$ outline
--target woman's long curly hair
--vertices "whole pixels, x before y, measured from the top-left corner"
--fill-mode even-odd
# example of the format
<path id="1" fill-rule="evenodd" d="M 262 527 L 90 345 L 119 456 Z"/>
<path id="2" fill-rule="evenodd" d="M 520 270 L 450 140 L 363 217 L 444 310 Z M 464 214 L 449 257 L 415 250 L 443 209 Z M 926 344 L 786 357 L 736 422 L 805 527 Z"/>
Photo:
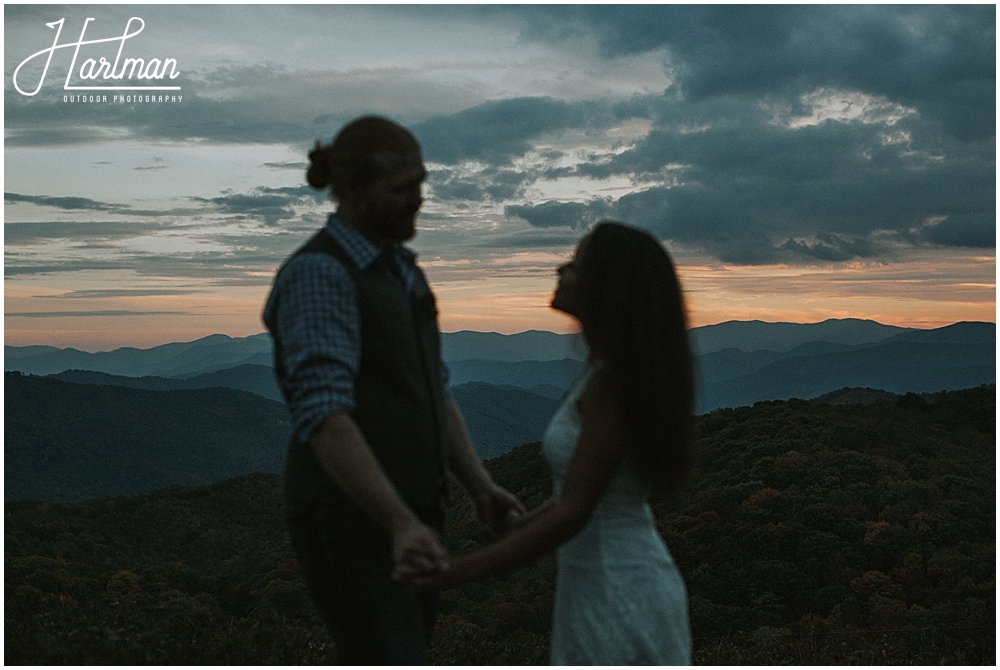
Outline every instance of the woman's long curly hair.
<path id="1" fill-rule="evenodd" d="M 694 370 L 686 323 L 686 314 L 678 278 L 668 253 L 654 237 L 644 231 L 617 222 L 605 221 L 597 224 L 587 236 L 585 249 L 577 260 L 582 304 L 580 318 L 587 339 L 607 364 L 607 379 L 622 416 L 627 448 L 639 469 L 656 491 L 670 492 L 676 487 L 691 468 L 694 425 Z"/>

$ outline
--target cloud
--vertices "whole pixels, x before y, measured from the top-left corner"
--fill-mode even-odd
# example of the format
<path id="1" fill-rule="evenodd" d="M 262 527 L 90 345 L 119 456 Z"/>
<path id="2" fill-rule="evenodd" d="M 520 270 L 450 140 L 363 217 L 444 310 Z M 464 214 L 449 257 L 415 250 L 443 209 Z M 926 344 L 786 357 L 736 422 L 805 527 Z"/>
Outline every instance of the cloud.
<path id="1" fill-rule="evenodd" d="M 185 82 L 176 102 L 115 102 L 112 93 L 104 103 L 64 103 L 61 96 L 29 98 L 13 93 L 4 97 L 6 145 L 14 147 L 70 146 L 128 139 L 183 141 L 206 141 L 223 144 L 287 144 L 306 148 L 318 138 L 328 138 L 349 121 L 365 113 L 380 113 L 403 119 L 422 118 L 475 104 L 481 98 L 464 87 L 427 79 L 420 70 L 398 66 L 344 69 L 329 67 L 291 69 L 282 63 L 230 63 L 185 71 Z"/>
<path id="2" fill-rule="evenodd" d="M 24 261 L 15 256 L 5 255 L 4 272 L 5 277 L 11 277 L 41 275 L 50 275 L 83 271 L 122 271 L 130 269 L 133 264 L 126 261 L 107 261 L 91 259 L 77 259 L 54 262 L 49 259 L 39 262 Z"/>
<path id="3" fill-rule="evenodd" d="M 949 216 L 939 223 L 927 226 L 922 231 L 923 237 L 930 242 L 947 246 L 957 246 L 990 249 L 996 249 L 996 216 L 994 211 L 964 214 L 958 214 Z"/>
<path id="4" fill-rule="evenodd" d="M 47 221 L 45 222 L 9 222 L 4 224 L 4 234 L 5 244 L 14 245 L 22 245 L 47 242 L 52 240 L 71 239 L 80 242 L 87 241 L 91 242 L 127 239 L 141 235 L 152 234 L 165 228 L 163 224 L 148 222 L 140 223 L 116 221 L 74 221 L 60 222 Z"/>
<path id="5" fill-rule="evenodd" d="M 513 157 L 522 155 L 532 148 L 531 141 L 548 132 L 559 130 L 582 121 L 569 104 L 546 98 L 517 98 L 484 103 L 446 117 L 437 117 L 416 125 L 411 129 L 422 145 L 426 160 L 448 164 L 454 164 L 468 160 L 479 160 L 503 164 Z"/>
<path id="6" fill-rule="evenodd" d="M 733 263 L 810 263 L 886 257 L 901 245 L 995 247 L 995 6 L 882 6 L 563 5 L 379 9 L 372 15 L 520 27 L 523 40 L 577 56 L 573 69 L 583 71 L 640 54 L 655 54 L 673 85 L 650 94 L 579 99 L 542 87 L 537 96 L 510 95 L 447 75 L 455 65 L 404 65 L 384 59 L 378 66 L 335 67 L 324 61 L 306 68 L 277 62 L 278 53 L 186 70 L 185 101 L 176 105 L 62 105 L 10 95 L 4 99 L 9 146 L 96 142 L 116 138 L 241 144 L 284 143 L 304 150 L 316 137 L 327 137 L 360 112 L 380 111 L 407 123 L 422 144 L 429 166 L 428 197 L 459 216 L 493 216 L 497 225 L 577 231 L 601 218 L 617 218 Z M 310 217 L 328 195 L 302 188 L 248 188 L 190 201 L 189 215 L 299 230 L 315 225 Z M 6 194 L 7 202 L 135 217 L 172 215 L 92 199 Z M 248 255 L 276 253 L 285 238 L 239 239 L 226 233 L 213 238 Z M 57 224 L 7 224 L 11 241 L 60 236 Z M 305 170 L 303 162 L 274 161 L 261 164 L 271 170 Z M 105 223 L 104 235 L 126 234 Z M 551 73 L 525 73 L 549 83 Z M 508 54 L 483 54 L 500 62 Z"/>
<path id="7" fill-rule="evenodd" d="M 549 201 L 535 206 L 519 205 L 509 205 L 505 207 L 504 212 L 508 217 L 517 217 L 523 219 L 533 226 L 546 228 L 550 227 L 567 226 L 573 229 L 584 229 L 601 219 L 607 217 L 613 210 L 608 200 L 597 200 L 586 203 Z"/>
<path id="8" fill-rule="evenodd" d="M 205 213 L 204 207 L 178 207 L 167 209 L 140 209 L 127 204 L 111 203 L 78 196 L 55 196 L 33 195 L 5 192 L 4 197 L 5 203 L 16 204 L 23 203 L 60 210 L 79 212 L 92 212 L 112 214 L 132 217 L 145 217 L 157 219 L 163 219 L 167 217 L 179 217 L 192 216 Z M 28 224 L 20 223 L 22 232 L 37 224 Z M 9 229 L 14 224 L 5 223 L 5 230 Z M 95 222 L 80 222 L 81 226 L 85 224 Z M 40 233 L 45 228 L 38 228 Z M 57 230 L 53 226 L 49 230 Z"/>
<path id="9" fill-rule="evenodd" d="M 214 206 L 216 210 L 225 214 L 234 215 L 239 219 L 247 219 L 258 220 L 272 226 L 280 222 L 296 218 L 295 205 L 314 202 L 325 198 L 322 193 L 307 186 L 278 188 L 258 187 L 246 193 L 229 193 L 209 199 L 193 198 L 194 201 L 208 203 Z"/>
<path id="10" fill-rule="evenodd" d="M 170 296 L 198 294 L 198 290 L 173 289 L 98 289 L 76 290 L 55 296 L 60 299 L 98 299 L 132 297 Z"/>
<path id="11" fill-rule="evenodd" d="M 125 213 L 132 209 L 126 205 L 96 201 L 88 198 L 71 196 L 67 197 L 36 195 L 28 195 L 4 192 L 4 203 L 26 203 L 66 210 L 84 210 L 106 212 Z"/>
<path id="12" fill-rule="evenodd" d="M 126 205 L 99 201 L 84 197 L 28 195 L 8 192 L 4 194 L 5 203 L 24 203 L 63 210 L 96 212 L 158 219 L 199 216 L 217 213 L 230 216 L 237 220 L 255 220 L 271 225 L 298 218 L 296 206 L 310 206 L 328 201 L 328 194 L 304 185 L 296 187 L 258 187 L 244 193 L 228 192 L 213 198 L 188 198 L 194 206 L 159 210 L 141 209 Z M 115 222 L 52 222 L 36 223 L 14 222 L 5 224 L 6 240 L 24 242 L 36 238 L 81 237 L 119 237 L 132 236 L 147 231 L 133 223 Z"/>
<path id="13" fill-rule="evenodd" d="M 431 169 L 428 174 L 427 183 L 432 192 L 433 199 L 440 201 L 484 201 L 500 202 L 509 201 L 523 196 L 525 187 L 539 177 L 539 172 L 531 170 L 503 169 L 487 167 L 479 170 L 446 169 Z"/>
<path id="14" fill-rule="evenodd" d="M 625 105 L 618 105 L 603 101 L 566 102 L 547 97 L 520 97 L 486 102 L 450 115 L 438 116 L 413 125 L 411 129 L 421 144 L 427 161 L 452 165 L 467 161 L 482 161 L 498 166 L 506 166 L 513 158 L 522 156 L 535 147 L 534 142 L 549 134 L 558 134 L 570 129 L 603 130 L 629 117 L 642 113 L 643 109 Z"/>
<path id="15" fill-rule="evenodd" d="M 902 104 L 915 107 L 925 116 L 939 122 L 950 135 L 969 141 L 991 137 L 995 131 L 995 39 L 996 9 L 994 5 L 857 6 L 853 5 L 662 5 L 620 6 L 588 5 L 528 9 L 528 17 L 537 12 L 542 15 L 524 30 L 528 39 L 545 40 L 574 39 L 584 30 L 596 34 L 603 56 L 611 58 L 663 49 L 684 97 L 692 101 L 736 95 L 754 98 L 831 87 L 882 95 Z"/>
<path id="16" fill-rule="evenodd" d="M 178 311 L 147 311 L 125 310 L 96 310 L 94 311 L 64 311 L 42 312 L 10 312 L 5 314 L 6 317 L 51 318 L 82 317 L 135 316 L 162 315 L 188 315 L 188 312 Z"/>
<path id="17" fill-rule="evenodd" d="M 279 170 L 306 171 L 309 167 L 309 163 L 303 162 L 279 161 L 281 162 L 266 162 L 261 165 L 264 167 L 274 170 Z"/>
<path id="18" fill-rule="evenodd" d="M 808 97 L 800 106 L 749 104 L 740 96 L 692 102 L 668 91 L 656 106 L 653 130 L 633 147 L 608 158 L 574 165 L 569 175 L 598 180 L 624 178 L 636 185 L 633 191 L 613 201 L 508 205 L 505 211 L 538 226 L 557 225 L 560 220 L 579 226 L 608 215 L 647 228 L 662 238 L 689 244 L 733 263 L 836 261 L 876 257 L 899 245 L 925 244 L 987 246 L 995 239 L 995 167 L 993 141 L 972 143 L 944 135 L 939 125 L 897 106 L 832 91 Z M 944 221 L 935 226 L 924 225 L 930 220 Z"/>

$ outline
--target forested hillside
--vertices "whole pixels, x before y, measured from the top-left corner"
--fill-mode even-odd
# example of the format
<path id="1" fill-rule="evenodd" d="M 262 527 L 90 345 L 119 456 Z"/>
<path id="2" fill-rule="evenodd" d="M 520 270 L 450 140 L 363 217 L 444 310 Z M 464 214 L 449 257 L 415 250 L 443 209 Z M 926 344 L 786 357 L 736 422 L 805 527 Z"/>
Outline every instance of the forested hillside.
<path id="1" fill-rule="evenodd" d="M 483 460 L 499 456 L 520 445 L 542 439 L 546 427 L 560 405 L 558 400 L 546 397 L 515 387 L 500 387 L 483 383 L 467 383 L 452 388 L 451 393 L 461 410 L 478 455 Z"/>
<path id="2" fill-rule="evenodd" d="M 659 529 L 687 580 L 697 664 L 994 664 L 995 652 L 995 386 L 941 394 L 929 400 L 913 394 L 863 405 L 779 401 L 714 412 L 699 418 L 699 467 L 673 499 L 652 501 Z M 197 488 L 178 487 L 128 498 L 112 498 L 69 504 L 5 501 L 5 664 L 296 664 L 333 662 L 336 653 L 307 597 L 283 529 L 277 475 L 256 474 Z M 520 570 L 444 592 L 430 659 L 437 664 L 545 664 L 555 561 L 547 557 Z M 550 493 L 550 479 L 535 443 L 486 463 L 496 479 L 534 507 Z M 481 545 L 482 532 L 465 497 L 454 495 L 448 510 L 447 539 L 452 552 L 463 553 Z"/>
<path id="3" fill-rule="evenodd" d="M 254 471 L 280 472 L 291 427 L 286 404 L 232 388 L 201 386 L 224 377 L 250 383 L 262 369 L 274 386 L 272 369 L 261 366 L 244 366 L 187 380 L 118 377 L 94 372 L 71 371 L 56 378 L 5 373 L 5 494 L 8 498 L 71 502 L 113 495 L 130 495 L 175 484 L 206 484 Z M 477 452 L 483 459 L 495 457 L 525 443 L 539 440 L 559 401 L 523 389 L 470 382 L 453 388 L 452 393 L 462 410 Z M 169 385 L 195 384 L 194 388 L 173 388 Z"/>
<path id="4" fill-rule="evenodd" d="M 257 471 L 280 472 L 290 431 L 289 418 L 285 405 L 247 392 L 224 388 L 177 391 L 150 391 L 117 386 L 83 385 L 5 372 L 4 423 L 5 497 L 16 499 L 30 498 L 52 501 L 76 501 L 111 495 L 131 495 L 176 483 L 192 485 L 212 483 L 233 476 Z"/>

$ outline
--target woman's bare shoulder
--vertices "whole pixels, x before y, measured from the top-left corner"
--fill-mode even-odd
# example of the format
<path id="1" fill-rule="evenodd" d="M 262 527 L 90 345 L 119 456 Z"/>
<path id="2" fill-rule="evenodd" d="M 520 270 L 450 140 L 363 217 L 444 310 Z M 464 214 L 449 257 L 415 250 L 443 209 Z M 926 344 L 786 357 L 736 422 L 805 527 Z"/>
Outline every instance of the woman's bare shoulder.
<path id="1" fill-rule="evenodd" d="M 590 362 L 591 370 L 578 401 L 578 408 L 582 415 L 587 415 L 600 418 L 604 421 L 617 424 L 620 414 L 619 402 L 615 390 L 614 372 L 611 365 L 601 359 Z"/>

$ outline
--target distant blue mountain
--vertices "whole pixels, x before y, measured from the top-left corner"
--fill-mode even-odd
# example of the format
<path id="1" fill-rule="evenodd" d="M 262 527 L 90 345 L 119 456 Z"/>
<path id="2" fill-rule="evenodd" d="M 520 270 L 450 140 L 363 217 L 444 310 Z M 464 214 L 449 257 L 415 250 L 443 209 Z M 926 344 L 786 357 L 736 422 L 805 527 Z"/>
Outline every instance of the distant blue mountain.
<path id="1" fill-rule="evenodd" d="M 982 322 L 959 322 L 942 328 L 923 330 L 909 330 L 882 341 L 882 343 L 897 342 L 915 342 L 933 344 L 995 344 L 995 324 Z"/>
<path id="2" fill-rule="evenodd" d="M 831 319 L 811 324 L 753 321 L 732 321 L 691 329 L 692 346 L 696 353 L 702 355 L 729 348 L 747 352 L 764 350 L 776 352 L 788 352 L 801 345 L 813 342 L 854 345 L 869 344 L 912 330 L 895 326 L 883 325 L 873 320 L 849 319 Z"/>
<path id="3" fill-rule="evenodd" d="M 545 429 L 560 404 L 558 399 L 548 398 L 515 386 L 496 386 L 479 382 L 462 384 L 452 389 L 452 393 L 462 412 L 475 448 L 481 459 L 494 458 L 524 444 L 541 441 Z"/>
<path id="4" fill-rule="evenodd" d="M 201 389 L 219 387 L 247 391 L 272 400 L 284 402 L 273 368 L 264 365 L 245 364 L 188 378 L 167 378 L 151 376 L 141 377 L 128 377 L 98 372 L 79 370 L 70 370 L 45 377 L 72 383 L 116 386 L 157 391 Z"/>
<path id="5" fill-rule="evenodd" d="M 716 408 L 748 405 L 761 400 L 809 399 L 847 387 L 864 387 L 896 393 L 930 393 L 996 383 L 995 323 L 964 322 L 938 329 L 900 333 L 870 345 L 845 345 L 813 344 L 800 346 L 782 355 L 737 352 L 729 350 L 700 357 L 699 411 L 709 411 Z"/>
<path id="6" fill-rule="evenodd" d="M 472 382 L 485 382 L 499 386 L 514 386 L 526 389 L 546 385 L 565 390 L 570 386 L 583 367 L 583 361 L 569 359 L 549 361 L 531 361 L 509 362 L 478 360 L 455 361 L 448 363 L 451 384 L 456 385 Z"/>
<path id="7" fill-rule="evenodd" d="M 154 376 L 167 377 L 192 376 L 245 364 L 269 364 L 272 347 L 270 337 L 264 334 L 241 338 L 234 338 L 224 335 L 213 335 L 190 342 L 165 344 L 148 349 L 126 347 L 107 352 L 88 353 L 73 349 L 55 349 L 48 347 L 13 347 L 5 345 L 5 371 L 15 370 L 36 375 L 48 375 L 70 370 L 86 370 L 131 377 Z"/>
<path id="8" fill-rule="evenodd" d="M 750 404 L 764 399 L 809 398 L 847 387 L 869 387 L 897 393 L 949 390 L 995 382 L 995 323 L 963 322 L 932 330 L 905 329 L 857 319 L 841 319 L 812 324 L 729 322 L 691 330 L 697 357 L 699 413 L 719 407 Z M 217 386 L 247 390 L 272 399 L 281 399 L 273 379 L 270 336 L 263 334 L 240 339 L 217 335 L 186 343 L 175 343 L 144 350 L 126 348 L 97 354 L 49 347 L 5 347 L 5 369 L 44 375 L 75 369 L 133 378 L 157 377 L 177 383 L 145 380 L 129 384 L 137 388 L 201 388 Z M 441 336 L 453 387 L 472 382 L 517 387 L 549 399 L 559 399 L 578 374 L 585 356 L 580 336 L 530 331 L 514 335 L 464 331 Z"/>
<path id="9" fill-rule="evenodd" d="M 106 352 L 89 353 L 73 349 L 59 349 L 47 346 L 4 347 L 5 369 L 40 375 L 48 375 L 70 370 L 86 370 L 131 377 L 152 376 L 186 378 L 247 364 L 272 366 L 272 347 L 270 335 L 262 334 L 237 339 L 224 335 L 213 335 L 190 342 L 166 344 L 148 349 L 122 348 Z M 691 329 L 693 350 L 702 355 L 732 348 L 744 352 L 767 351 L 784 353 L 804 344 L 815 342 L 852 345 L 869 344 L 906 332 L 922 332 L 855 319 L 840 319 L 811 324 L 769 323 L 758 321 L 734 321 Z M 442 334 L 443 357 L 448 363 L 473 360 L 503 362 L 581 360 L 586 358 L 586 347 L 580 334 L 559 334 L 542 331 L 528 331 L 512 335 L 460 331 Z"/>
<path id="10" fill-rule="evenodd" d="M 61 371 L 50 378 L 5 374 L 5 492 L 13 497 L 36 496 L 58 501 L 110 494 L 110 483 L 123 478 L 109 471 L 118 467 L 131 483 L 122 493 L 176 482 L 191 483 L 258 469 L 278 471 L 290 425 L 271 366 L 247 362 L 183 378 L 176 372 L 269 356 L 267 339 L 217 337 L 171 346 L 83 355 L 83 360 L 140 369 L 162 369 L 172 376 L 125 376 L 90 370 Z M 728 347 L 698 356 L 697 412 L 795 397 L 826 402 L 867 402 L 890 394 L 927 393 L 996 384 L 996 326 L 992 323 L 964 322 L 933 330 L 902 330 L 875 342 L 803 341 L 784 351 Z M 462 410 L 478 453 L 490 459 L 522 444 L 539 440 L 563 393 L 583 367 L 581 360 L 567 359 L 507 361 L 477 359 L 450 361 L 451 391 Z M 6 365 L 22 365 L 39 358 L 48 366 L 60 356 L 70 360 L 84 352 L 34 347 L 7 349 Z"/>
<path id="11" fill-rule="evenodd" d="M 553 387 L 539 387 L 535 392 L 513 386 L 501 387 L 479 382 L 454 386 L 451 391 L 465 418 L 470 435 L 481 458 L 493 458 L 523 444 L 540 440 L 544 430 L 558 406 L 562 391 Z M 65 382 L 74 385 L 89 385 L 119 387 L 149 391 L 176 391 L 218 388 L 246 391 L 271 400 L 284 402 L 272 368 L 256 365 L 243 365 L 234 368 L 187 379 L 152 377 L 126 377 L 97 372 L 73 370 L 38 378 L 18 376 L 13 378 L 19 381 L 37 379 Z"/>
<path id="12" fill-rule="evenodd" d="M 583 361 L 587 355 L 586 345 L 581 335 L 577 334 L 566 335 L 543 331 L 532 330 L 512 335 L 505 335 L 493 332 L 460 331 L 451 333 L 442 333 L 442 357 L 447 361 L 481 360 L 515 362 L 524 361 L 553 361 L 567 359 Z"/>

